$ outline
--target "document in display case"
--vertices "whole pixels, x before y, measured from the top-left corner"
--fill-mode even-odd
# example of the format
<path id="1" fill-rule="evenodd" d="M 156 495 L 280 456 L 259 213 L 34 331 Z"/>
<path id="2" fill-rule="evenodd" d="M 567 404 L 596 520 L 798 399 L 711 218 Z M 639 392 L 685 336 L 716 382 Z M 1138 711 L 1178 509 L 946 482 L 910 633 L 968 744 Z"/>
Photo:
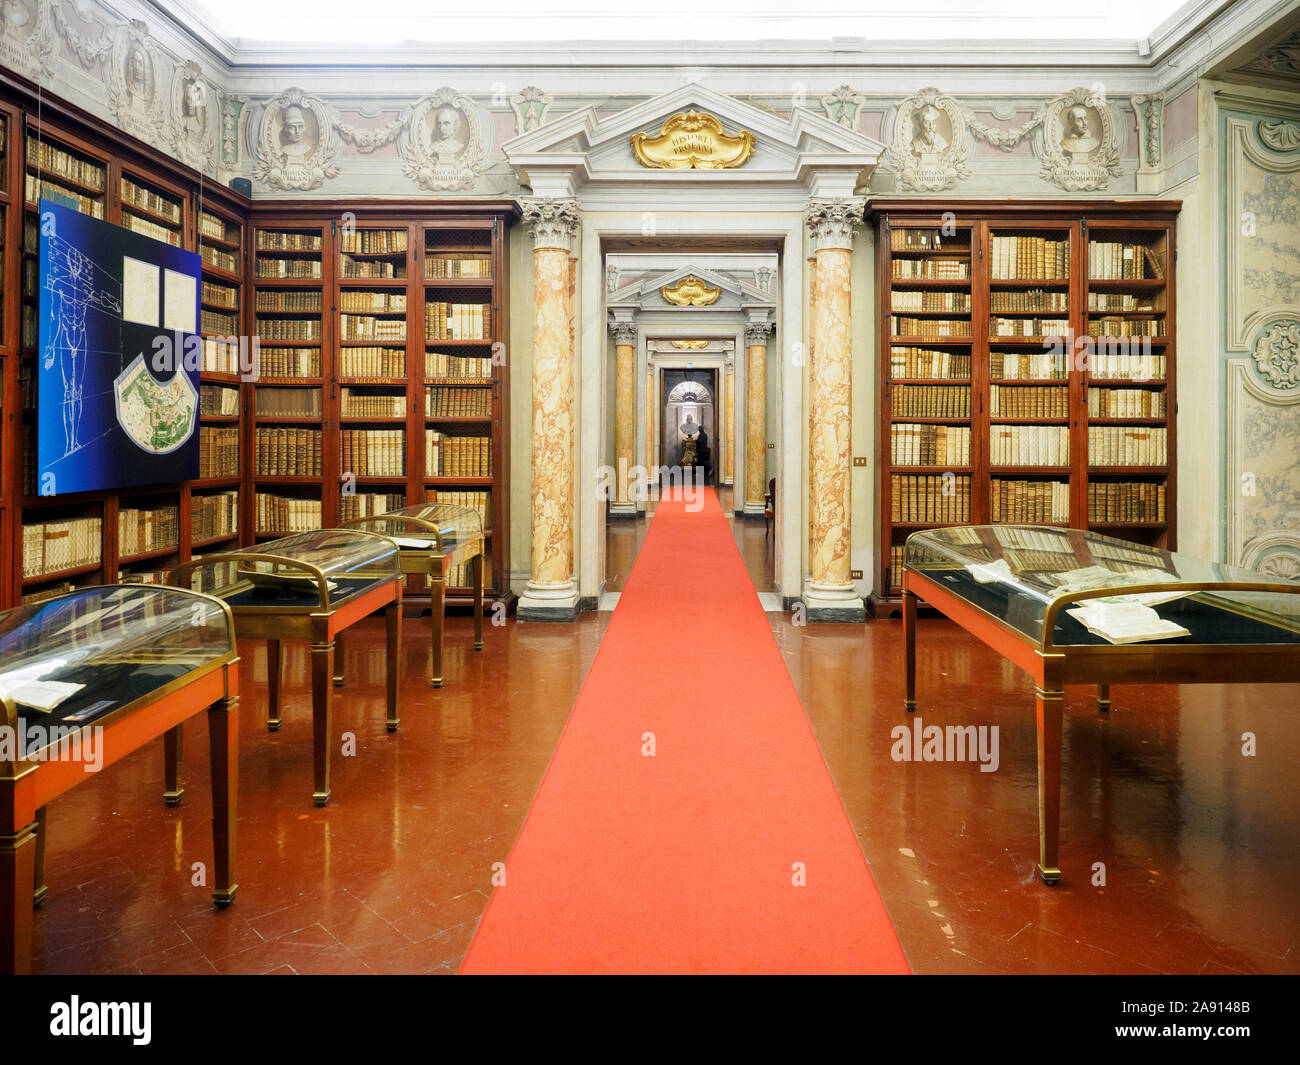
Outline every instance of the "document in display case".
<path id="1" fill-rule="evenodd" d="M 182 722 L 207 709 L 209 718 L 214 850 L 214 902 L 223 907 L 233 902 L 238 732 L 238 673 L 234 623 L 231 611 L 221 599 L 177 588 L 129 584 L 88 588 L 0 613 L 0 850 L 0 971 L 25 973 L 30 968 L 32 909 L 45 899 L 44 860 L 48 804 L 102 768 L 116 762 L 159 736 L 164 736 L 167 805 L 177 805 L 182 795 L 179 773 Z"/>
<path id="2" fill-rule="evenodd" d="M 1300 584 L 1248 569 L 1198 559 L 1081 530 L 1033 526 L 995 525 L 940 528 L 913 533 L 905 543 L 903 584 L 907 711 L 915 711 L 916 609 L 918 599 L 935 608 L 1029 673 L 1036 682 L 1040 824 L 1039 876 L 1049 885 L 1059 882 L 1058 853 L 1063 689 L 1066 684 L 1097 684 L 1099 710 L 1109 710 L 1111 683 L 1294 683 L 1300 680 Z"/>
<path id="3" fill-rule="evenodd" d="M 318 807 L 328 803 L 332 723 L 332 684 L 342 684 L 340 635 L 353 624 L 382 608 L 386 618 L 387 730 L 394 733 L 398 729 L 397 684 L 399 676 L 402 578 L 399 547 L 388 537 L 365 530 L 337 529 L 305 532 L 260 544 L 257 550 L 215 554 L 177 566 L 169 574 L 169 583 L 219 596 L 231 610 L 238 637 L 267 641 L 268 729 L 275 732 L 281 725 L 282 694 L 281 640 L 298 639 L 311 642 L 315 785 L 312 799 Z"/>
<path id="4" fill-rule="evenodd" d="M 446 586 L 463 587 L 461 576 L 465 566 L 474 597 L 475 651 L 482 649 L 484 535 L 481 515 L 475 509 L 444 503 L 428 503 L 346 522 L 344 528 L 364 528 L 386 534 L 400 547 L 402 573 L 424 578 L 428 582 L 431 601 L 432 658 L 431 683 L 436 689 L 443 684 L 443 644 Z"/>

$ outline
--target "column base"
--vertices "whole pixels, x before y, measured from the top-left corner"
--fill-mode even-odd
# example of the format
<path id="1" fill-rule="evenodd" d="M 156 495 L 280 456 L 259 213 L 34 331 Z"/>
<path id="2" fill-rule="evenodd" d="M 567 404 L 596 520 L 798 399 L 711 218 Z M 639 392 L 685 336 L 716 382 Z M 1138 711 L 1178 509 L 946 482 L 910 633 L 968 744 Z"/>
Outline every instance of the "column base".
<path id="1" fill-rule="evenodd" d="M 751 518 L 755 517 L 762 518 L 765 512 L 765 502 L 750 502 L 746 501 L 743 508 L 743 513 L 746 518 Z"/>
<path id="2" fill-rule="evenodd" d="M 516 614 L 517 619 L 523 621 L 575 621 L 579 611 L 579 596 L 576 582 L 571 581 L 563 585 L 553 586 L 538 586 L 530 583 L 526 585 L 523 595 L 519 598 Z"/>
<path id="3" fill-rule="evenodd" d="M 607 516 L 612 519 L 634 519 L 638 517 L 638 511 L 635 503 L 627 502 L 612 502 L 609 507 L 607 512 Z"/>
<path id="4" fill-rule="evenodd" d="M 844 586 L 821 585 L 810 581 L 805 584 L 803 599 L 807 622 L 840 622 L 861 623 L 866 621 L 866 612 L 863 600 L 852 585 Z"/>

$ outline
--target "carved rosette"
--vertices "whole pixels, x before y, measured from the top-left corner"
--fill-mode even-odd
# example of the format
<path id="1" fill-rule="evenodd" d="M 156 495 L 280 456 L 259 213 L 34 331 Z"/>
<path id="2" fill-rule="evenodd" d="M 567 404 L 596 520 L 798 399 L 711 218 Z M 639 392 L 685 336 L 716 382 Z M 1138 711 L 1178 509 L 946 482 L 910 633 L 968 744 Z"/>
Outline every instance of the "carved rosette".
<path id="1" fill-rule="evenodd" d="M 745 327 L 744 333 L 746 345 L 751 346 L 757 345 L 766 346 L 770 335 L 771 325 L 767 322 L 750 322 Z"/>
<path id="2" fill-rule="evenodd" d="M 1083 86 L 1050 101 L 1043 116 L 1041 132 L 1043 146 L 1041 175 L 1067 191 L 1092 191 L 1107 188 L 1109 177 L 1121 174 L 1120 156 L 1113 116 L 1105 98 Z M 1067 133 L 1066 117 L 1074 107 L 1083 107 L 1089 118 L 1089 131 L 1096 134 L 1096 145 L 1085 152 L 1071 151 L 1063 143 Z"/>
<path id="3" fill-rule="evenodd" d="M 839 87 L 831 93 L 822 97 L 820 101 L 827 117 L 842 127 L 857 130 L 860 113 L 866 103 L 866 98 L 846 84 Z"/>
<path id="4" fill-rule="evenodd" d="M 0 5 L 0 66 L 8 68 L 31 80 L 37 80 L 52 75 L 51 61 L 55 34 L 51 13 L 53 5 L 42 0 L 26 0 L 22 4 Z"/>
<path id="5" fill-rule="evenodd" d="M 339 173 L 334 161 L 340 147 L 334 131 L 333 118 L 323 101 L 296 88 L 290 88 L 267 104 L 262 116 L 256 150 L 255 176 L 277 190 L 311 190 L 319 187 Z M 315 130 L 308 130 L 302 143 L 307 146 L 305 151 L 288 152 L 281 136 L 284 114 L 290 108 L 296 108 L 315 117 Z"/>
<path id="6" fill-rule="evenodd" d="M 903 100 L 898 107 L 890 153 L 898 173 L 898 181 L 901 188 L 919 191 L 939 191 L 953 187 L 959 179 L 969 177 L 971 172 L 967 163 L 968 143 L 966 114 L 958 101 L 934 88 L 926 88 Z M 918 118 L 929 115 L 936 137 L 928 146 L 918 125 Z"/>
<path id="7" fill-rule="evenodd" d="M 1300 123 L 1284 120 L 1261 120 L 1258 126 L 1258 136 L 1265 145 L 1278 152 L 1287 152 L 1300 148 Z"/>
<path id="8" fill-rule="evenodd" d="M 451 88 L 444 87 L 415 104 L 398 138 L 398 149 L 403 161 L 404 174 L 429 191 L 471 191 L 483 164 L 486 154 L 483 128 L 475 101 Z"/>
<path id="9" fill-rule="evenodd" d="M 863 200 L 855 199 L 839 199 L 826 201 L 812 201 L 804 217 L 812 238 L 815 251 L 833 248 L 852 250 L 853 229 L 863 221 Z"/>
<path id="10" fill-rule="evenodd" d="M 1280 580 L 1289 581 L 1300 580 L 1300 555 L 1283 551 L 1278 551 L 1266 557 L 1254 566 L 1260 571 Z"/>
<path id="11" fill-rule="evenodd" d="M 171 93 L 172 139 L 173 152 L 179 160 L 199 170 L 214 170 L 216 163 L 217 147 L 215 135 L 217 124 L 212 117 L 217 110 L 218 95 L 203 74 L 199 64 L 191 59 L 174 68 Z"/>
<path id="12" fill-rule="evenodd" d="M 523 221 L 534 241 L 534 249 L 556 248 L 569 252 L 581 223 L 580 211 L 576 201 L 569 199 L 539 198 L 530 199 L 526 198 L 520 200 Z"/>
<path id="13" fill-rule="evenodd" d="M 1275 389 L 1286 392 L 1300 387 L 1300 321 L 1289 319 L 1274 323 L 1257 337 L 1252 352 L 1255 367 L 1260 376 Z"/>
<path id="14" fill-rule="evenodd" d="M 112 33 L 107 65 L 107 93 L 110 109 L 121 129 L 125 132 L 153 144 L 166 143 L 163 93 L 158 84 L 158 73 L 162 67 L 161 54 L 150 36 L 147 25 L 141 20 L 131 20 L 117 27 Z"/>
<path id="15" fill-rule="evenodd" d="M 546 122 L 547 114 L 553 101 L 553 97 L 535 86 L 527 86 L 519 93 L 511 97 L 511 105 L 516 117 L 516 134 L 522 134 L 538 128 Z"/>
<path id="16" fill-rule="evenodd" d="M 609 325 L 609 329 L 616 345 L 636 345 L 638 336 L 638 331 L 634 322 L 624 321 L 611 321 Z"/>

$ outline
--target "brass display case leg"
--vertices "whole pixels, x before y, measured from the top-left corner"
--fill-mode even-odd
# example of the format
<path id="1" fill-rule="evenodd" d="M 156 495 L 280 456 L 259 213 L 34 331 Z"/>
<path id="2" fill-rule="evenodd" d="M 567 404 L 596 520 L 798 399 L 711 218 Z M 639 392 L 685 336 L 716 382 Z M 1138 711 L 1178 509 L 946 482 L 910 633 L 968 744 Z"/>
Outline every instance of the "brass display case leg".
<path id="1" fill-rule="evenodd" d="M 282 698 L 281 679 L 282 674 L 281 661 L 281 642 L 277 640 L 268 640 L 266 649 L 267 663 L 268 693 L 267 727 L 270 732 L 278 731 L 281 725 Z"/>
<path id="2" fill-rule="evenodd" d="M 1035 688 L 1036 703 L 1040 853 L 1037 869 L 1044 884 L 1057 885 L 1061 876 L 1059 865 L 1059 830 L 1061 775 L 1063 690 L 1051 691 Z"/>
<path id="3" fill-rule="evenodd" d="M 210 758 L 213 813 L 212 817 L 214 858 L 213 900 L 220 909 L 233 904 L 237 890 L 235 879 L 238 761 L 238 697 L 219 700 L 208 708 Z"/>
<path id="4" fill-rule="evenodd" d="M 481 651 L 483 647 L 484 574 L 484 561 L 482 552 L 472 560 L 475 597 L 474 617 L 475 627 L 474 651 Z"/>
<path id="5" fill-rule="evenodd" d="M 163 798 L 166 806 L 173 807 L 180 805 L 184 790 L 180 783 L 183 754 L 183 725 L 177 725 L 164 734 L 165 788 Z"/>
<path id="6" fill-rule="evenodd" d="M 334 642 L 313 643 L 311 649 L 314 765 L 315 783 L 313 802 L 318 807 L 326 806 L 330 797 L 330 746 L 332 734 L 332 683 Z"/>
<path id="7" fill-rule="evenodd" d="M 36 811 L 36 840 L 33 903 L 33 907 L 41 907 L 47 895 L 47 885 L 45 881 L 45 859 L 47 839 L 47 814 L 48 806 L 43 806 Z"/>
<path id="8" fill-rule="evenodd" d="M 339 633 L 335 638 L 333 681 L 334 687 L 341 687 L 344 683 L 344 633 Z"/>
<path id="9" fill-rule="evenodd" d="M 917 597 L 909 591 L 904 591 L 902 598 L 905 647 L 905 691 L 904 706 L 906 711 L 913 713 L 916 709 L 915 686 L 916 674 L 916 609 Z"/>
<path id="10" fill-rule="evenodd" d="M 445 594 L 444 577 L 440 574 L 430 575 L 432 650 L 431 687 L 440 688 L 443 682 L 443 641 Z"/>
<path id="11" fill-rule="evenodd" d="M 398 685 L 401 673 L 401 629 L 402 617 L 400 600 L 387 605 L 385 612 L 386 638 L 386 703 L 387 711 L 386 728 L 389 733 L 397 731 L 399 725 L 398 706 Z"/>
<path id="12" fill-rule="evenodd" d="M 30 972 L 31 960 L 37 831 L 37 822 L 33 821 L 12 834 L 0 833 L 0 975 L 26 974 Z"/>
<path id="13" fill-rule="evenodd" d="M 1100 712 L 1107 712 L 1111 709 L 1110 688 L 1110 684 L 1098 684 L 1097 707 Z"/>

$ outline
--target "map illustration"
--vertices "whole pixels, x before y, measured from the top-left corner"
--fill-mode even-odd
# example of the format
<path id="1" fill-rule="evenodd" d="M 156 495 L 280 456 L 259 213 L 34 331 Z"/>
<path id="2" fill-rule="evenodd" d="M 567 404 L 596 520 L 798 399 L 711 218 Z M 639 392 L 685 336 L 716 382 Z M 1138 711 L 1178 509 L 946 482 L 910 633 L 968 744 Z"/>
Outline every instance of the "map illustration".
<path id="1" fill-rule="evenodd" d="M 188 440 L 194 431 L 198 406 L 198 396 L 187 375 L 178 373 L 164 385 L 155 381 L 147 369 L 143 355 L 139 355 L 114 381 L 117 420 L 131 440 L 140 448 L 154 454 L 164 454 L 174 451 Z"/>

